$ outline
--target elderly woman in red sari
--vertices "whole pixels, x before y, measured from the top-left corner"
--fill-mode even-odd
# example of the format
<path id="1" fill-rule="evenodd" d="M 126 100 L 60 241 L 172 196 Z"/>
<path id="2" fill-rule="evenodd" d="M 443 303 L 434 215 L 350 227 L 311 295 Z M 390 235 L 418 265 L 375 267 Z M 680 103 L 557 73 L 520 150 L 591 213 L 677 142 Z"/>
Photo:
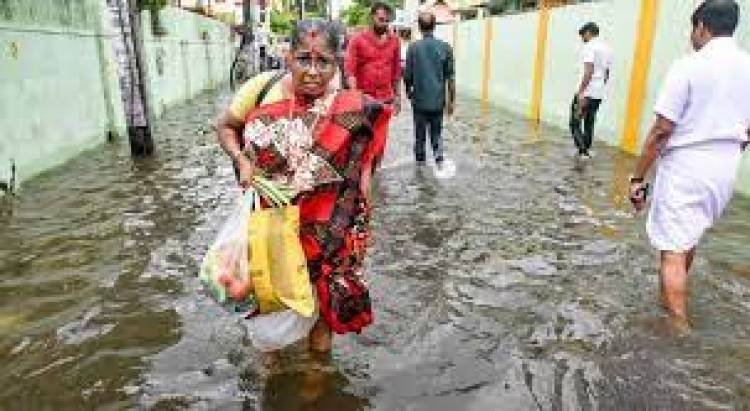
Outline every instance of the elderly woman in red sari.
<path id="1" fill-rule="evenodd" d="M 304 20 L 296 25 L 287 59 L 287 66 L 291 74 L 293 94 L 278 102 L 262 106 L 248 113 L 245 118 L 235 118 L 229 110 L 223 115 L 218 127 L 220 144 L 229 157 L 238 164 L 240 185 L 246 188 L 252 186 L 254 173 L 288 176 L 295 187 L 293 203 L 300 208 L 300 240 L 307 260 L 311 281 L 317 293 L 320 319 L 311 331 L 309 341 L 311 350 L 326 352 L 332 348 L 332 330 L 338 334 L 357 333 L 373 322 L 370 297 L 361 270 L 368 240 L 370 204 L 368 196 L 374 158 L 381 155 L 373 143 L 387 126 L 387 115 L 380 104 L 355 91 L 334 91 L 329 85 L 336 72 L 337 31 L 329 23 L 318 20 Z M 263 132 L 275 122 L 291 122 L 298 124 L 307 139 Z"/>

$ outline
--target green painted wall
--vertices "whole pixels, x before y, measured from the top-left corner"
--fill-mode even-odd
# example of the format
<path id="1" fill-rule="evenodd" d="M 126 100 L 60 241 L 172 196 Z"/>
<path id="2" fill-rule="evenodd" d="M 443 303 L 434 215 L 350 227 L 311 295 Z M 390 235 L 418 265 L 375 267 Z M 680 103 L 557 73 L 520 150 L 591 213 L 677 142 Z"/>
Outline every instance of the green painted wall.
<path id="1" fill-rule="evenodd" d="M 550 13 L 541 109 L 543 122 L 567 129 L 570 105 L 579 77 L 578 57 L 581 46 L 577 31 L 586 21 L 597 21 L 602 29 L 601 36 L 611 45 L 614 55 L 612 78 L 607 101 L 603 103 L 597 125 L 597 138 L 613 145 L 619 145 L 621 139 L 633 61 L 640 4 L 639 0 L 603 0 L 584 4 L 553 8 Z M 526 114 L 531 100 L 538 19 L 538 12 L 493 17 L 492 64 L 488 91 L 492 104 L 521 114 Z M 698 0 L 661 0 L 649 74 L 646 98 L 643 108 L 639 145 L 642 143 L 653 119 L 652 108 L 662 82 L 672 62 L 689 52 L 690 16 Z M 473 20 L 459 23 L 457 55 L 457 86 L 461 94 L 475 98 L 481 97 L 483 21 Z M 741 25 L 736 36 L 744 47 L 750 51 L 750 0 L 739 0 L 742 10 Z M 750 151 L 746 156 L 739 172 L 738 191 L 750 196 Z M 452 29 L 442 28 L 436 35 L 452 43 Z"/>
<path id="2" fill-rule="evenodd" d="M 233 56 L 233 47 L 229 27 L 223 23 L 172 7 L 167 7 L 160 12 L 160 21 L 168 34 L 161 36 L 154 36 L 151 29 L 151 17 L 149 12 L 142 13 L 142 29 L 144 33 L 144 46 L 147 54 L 149 80 L 148 84 L 150 100 L 154 116 L 159 117 L 165 109 L 173 105 L 182 103 L 203 92 L 225 83 L 229 80 L 229 71 Z"/>
<path id="3" fill-rule="evenodd" d="M 112 49 L 109 44 L 109 22 L 103 20 L 99 2 L 94 0 L 0 0 L 0 124 L 2 131 L 0 138 L 0 180 L 9 179 L 9 162 L 15 159 L 19 180 L 25 180 L 105 141 L 108 130 L 124 135 L 124 119 Z"/>
<path id="4" fill-rule="evenodd" d="M 111 17 L 104 9 L 104 0 L 0 0 L 0 125 L 3 131 L 0 137 L 0 181 L 9 180 L 11 159 L 17 163 L 17 180 L 24 181 L 106 141 L 108 131 L 120 136 L 126 136 L 126 126 L 116 62 L 111 41 L 115 33 Z M 160 116 L 167 107 L 182 103 L 199 94 L 228 82 L 232 53 L 229 27 L 214 20 L 174 8 L 167 8 L 161 12 L 162 25 L 167 29 L 167 36 L 157 37 L 152 36 L 149 12 L 144 13 L 142 22 L 149 79 L 147 83 L 154 118 Z"/>
<path id="5" fill-rule="evenodd" d="M 750 50 L 750 0 L 740 0 L 742 11 L 740 27 L 737 36 L 746 49 Z M 739 172 L 739 190 L 750 197 L 750 152 L 745 154 L 744 161 L 741 166 Z"/>
<path id="6" fill-rule="evenodd" d="M 481 63 L 483 31 L 484 22 L 480 20 L 472 20 L 460 24 L 458 30 L 458 43 L 455 54 L 456 68 L 456 79 L 458 92 L 468 97 L 479 98 L 481 91 L 482 61 Z"/>
<path id="7" fill-rule="evenodd" d="M 491 60 L 493 69 L 489 75 L 489 97 L 491 101 L 496 102 L 506 107 L 512 107 L 512 111 L 525 116 L 528 112 L 528 103 L 531 99 L 532 89 L 532 76 L 528 74 L 534 71 L 538 17 L 536 13 L 514 15 L 501 18 L 497 17 L 493 18 L 493 36 L 491 42 Z"/>

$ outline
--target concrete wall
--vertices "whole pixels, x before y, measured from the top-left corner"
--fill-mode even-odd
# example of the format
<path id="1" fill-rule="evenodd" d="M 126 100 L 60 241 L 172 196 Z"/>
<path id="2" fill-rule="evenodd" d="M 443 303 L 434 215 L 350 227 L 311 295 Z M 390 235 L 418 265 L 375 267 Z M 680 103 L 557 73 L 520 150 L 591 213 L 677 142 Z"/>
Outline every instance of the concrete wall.
<path id="1" fill-rule="evenodd" d="M 577 33 L 581 26 L 589 21 L 597 21 L 602 28 L 601 37 L 609 44 L 613 51 L 612 83 L 609 88 L 607 102 L 601 107 L 597 125 L 598 136 L 611 144 L 618 144 L 619 132 L 623 126 L 623 114 L 627 103 L 629 78 L 633 62 L 633 49 L 639 9 L 634 6 L 635 0 L 611 1 L 613 2 L 589 3 L 581 6 L 556 8 L 551 10 L 549 26 L 549 37 L 545 63 L 546 68 L 543 83 L 542 118 L 546 121 L 567 126 L 569 119 L 571 102 L 578 85 L 581 72 L 579 57 L 581 45 Z"/>
<path id="2" fill-rule="evenodd" d="M 491 101 L 496 102 L 520 114 L 526 115 L 528 103 L 531 99 L 532 87 L 532 77 L 527 73 L 533 73 L 534 69 L 536 38 L 536 30 L 538 22 L 538 15 L 529 13 L 509 16 L 502 18 L 495 17 L 492 22 L 491 57 L 491 69 L 489 75 L 489 97 Z"/>
<path id="3" fill-rule="evenodd" d="M 579 80 L 580 70 L 578 57 L 581 46 L 577 31 L 586 21 L 597 21 L 602 28 L 602 38 L 612 46 L 614 54 L 612 77 L 607 101 L 602 106 L 597 127 L 597 138 L 636 153 L 640 148 L 653 118 L 652 107 L 665 75 L 674 60 L 689 52 L 690 16 L 698 0 L 604 0 L 595 2 L 552 8 L 547 11 L 548 18 L 541 18 L 543 11 L 492 18 L 490 25 L 479 19 L 457 23 L 457 28 L 441 27 L 436 34 L 447 41 L 456 42 L 458 93 L 473 98 L 485 98 L 487 103 L 530 116 L 534 121 L 538 112 L 540 121 L 567 128 L 571 101 Z M 742 22 L 737 34 L 740 43 L 750 50 L 750 0 L 739 0 L 742 10 Z M 741 167 L 738 190 L 750 196 L 750 152 Z M 647 34 L 649 16 L 655 21 L 653 40 Z M 492 31 L 489 36 L 484 35 L 489 26 Z M 484 47 L 485 38 L 492 42 Z M 534 94 L 535 86 L 542 92 Z"/>
<path id="4" fill-rule="evenodd" d="M 0 180 L 6 181 L 9 177 L 9 164 L 12 158 L 17 164 L 17 178 L 23 180 L 63 162 L 84 150 L 104 142 L 109 130 L 124 136 L 125 125 L 112 49 L 109 44 L 110 23 L 102 18 L 100 2 L 92 0 L 50 1 L 16 1 L 0 2 L 0 127 Z"/>
<path id="5" fill-rule="evenodd" d="M 165 109 L 173 105 L 182 103 L 203 92 L 225 83 L 229 80 L 229 72 L 233 57 L 233 44 L 231 40 L 229 27 L 221 22 L 175 8 L 167 7 L 160 12 L 161 25 L 166 29 L 166 36 L 154 36 L 151 27 L 151 17 L 149 12 L 142 13 L 142 27 L 144 34 L 144 44 L 147 56 L 148 88 L 153 117 L 160 117 Z"/>
<path id="6" fill-rule="evenodd" d="M 457 42 L 455 46 L 456 76 L 456 81 L 460 86 L 460 93 L 478 98 L 481 91 L 482 67 L 481 60 L 477 57 L 482 55 L 482 36 L 484 24 L 482 20 L 471 20 L 458 25 Z"/>
<path id="7" fill-rule="evenodd" d="M 10 161 L 14 160 L 17 167 L 17 180 L 22 181 L 60 164 L 86 150 L 104 142 L 109 132 L 126 137 L 126 123 L 112 38 L 120 32 L 114 28 L 112 16 L 105 10 L 105 0 L 0 0 L 0 166 L 0 181 L 8 181 L 10 174 Z M 144 11 L 142 26 L 144 34 L 148 76 L 147 88 L 150 98 L 153 118 L 160 116 L 167 107 L 181 103 L 205 91 L 227 82 L 233 53 L 229 27 L 221 23 L 177 8 L 167 8 L 161 12 L 161 21 L 167 32 L 167 36 L 153 37 L 149 13 Z"/>

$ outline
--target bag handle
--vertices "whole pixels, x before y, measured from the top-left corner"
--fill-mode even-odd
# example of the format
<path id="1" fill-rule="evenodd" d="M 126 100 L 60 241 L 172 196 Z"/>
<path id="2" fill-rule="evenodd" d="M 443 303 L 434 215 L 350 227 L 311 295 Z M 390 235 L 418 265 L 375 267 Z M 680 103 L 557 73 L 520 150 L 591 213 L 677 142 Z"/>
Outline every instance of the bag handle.
<path id="1" fill-rule="evenodd" d="M 286 73 L 282 70 L 274 74 L 264 85 L 256 97 L 255 106 L 256 108 L 260 106 L 267 95 L 276 84 L 283 78 Z"/>
<path id="2" fill-rule="evenodd" d="M 260 210 L 261 208 L 260 196 L 254 188 L 249 188 L 241 191 L 241 204 L 247 209 L 254 211 Z"/>
<path id="3" fill-rule="evenodd" d="M 253 206 L 255 207 L 253 208 L 256 212 L 257 211 L 261 209 L 260 196 L 257 192 L 257 191 L 254 190 L 252 191 L 254 199 Z"/>
<path id="4" fill-rule="evenodd" d="M 258 108 L 261 104 L 267 95 L 276 84 L 283 78 L 286 72 L 282 70 L 277 72 L 265 83 L 256 96 L 255 101 L 253 108 Z M 239 181 L 240 176 L 239 173 L 239 169 L 236 161 L 232 160 L 236 181 Z M 240 138 L 239 144 L 241 149 L 244 149 L 244 139 Z M 245 119 L 242 119 L 244 123 Z"/>

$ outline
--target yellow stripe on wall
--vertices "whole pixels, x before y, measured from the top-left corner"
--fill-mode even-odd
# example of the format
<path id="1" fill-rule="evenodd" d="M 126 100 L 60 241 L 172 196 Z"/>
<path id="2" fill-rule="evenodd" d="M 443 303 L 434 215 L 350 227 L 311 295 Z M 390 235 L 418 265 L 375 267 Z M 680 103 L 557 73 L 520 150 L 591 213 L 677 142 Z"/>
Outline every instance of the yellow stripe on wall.
<path id="1" fill-rule="evenodd" d="M 482 109 L 485 110 L 489 107 L 489 83 L 492 66 L 492 54 L 491 43 L 493 35 L 493 19 L 490 17 L 485 18 L 483 43 L 482 66 L 482 84 L 481 99 Z"/>
<path id="2" fill-rule="evenodd" d="M 650 71 L 651 58 L 656 28 L 659 0 L 641 0 L 641 7 L 638 25 L 636 32 L 636 41 L 625 117 L 621 142 L 621 147 L 625 152 L 636 153 L 643 112 L 643 107 L 646 95 L 648 78 Z"/>
<path id="3" fill-rule="evenodd" d="M 549 8 L 547 4 L 547 0 L 542 0 L 539 12 L 535 62 L 532 95 L 529 111 L 529 119 L 536 121 L 541 121 L 541 104 L 543 89 L 544 74 L 546 51 L 549 23 Z"/>

